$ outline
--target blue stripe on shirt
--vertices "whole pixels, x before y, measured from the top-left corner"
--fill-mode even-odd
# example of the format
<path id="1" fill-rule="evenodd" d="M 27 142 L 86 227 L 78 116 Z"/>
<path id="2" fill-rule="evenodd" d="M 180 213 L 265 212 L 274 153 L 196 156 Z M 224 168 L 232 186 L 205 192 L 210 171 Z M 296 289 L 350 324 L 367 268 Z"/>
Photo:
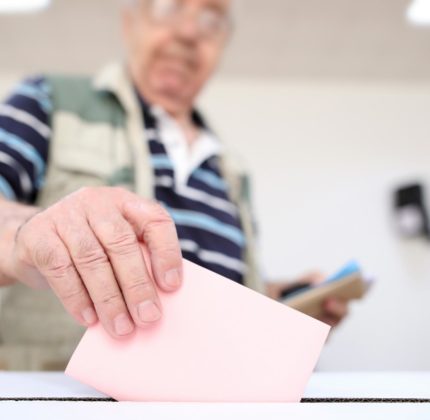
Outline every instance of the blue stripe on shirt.
<path id="1" fill-rule="evenodd" d="M 13 149 L 22 154 L 22 156 L 33 164 L 35 169 L 36 181 L 37 187 L 40 187 L 45 171 L 45 162 L 40 154 L 36 148 L 32 145 L 21 138 L 1 128 L 0 129 L 0 143 L 4 143 Z"/>
<path id="2" fill-rule="evenodd" d="M 191 177 L 193 177 L 198 180 L 205 183 L 211 187 L 222 191 L 226 191 L 227 187 L 225 181 L 221 178 L 215 173 L 201 168 L 198 168 L 192 172 Z"/>
<path id="3" fill-rule="evenodd" d="M 237 246 L 237 244 L 222 236 L 202 229 L 178 224 L 175 226 L 180 240 L 190 240 L 199 244 L 199 246 L 210 251 L 220 252 L 232 258 L 240 259 L 242 258 L 243 248 Z"/>
<path id="4" fill-rule="evenodd" d="M 49 96 L 47 88 L 43 85 L 36 85 L 24 82 L 20 84 L 15 88 L 14 94 L 17 95 L 25 96 L 34 100 L 37 101 L 40 107 L 44 112 L 48 114 L 52 111 L 52 103 Z"/>
<path id="5" fill-rule="evenodd" d="M 6 198 L 10 200 L 15 200 L 17 199 L 16 195 L 14 191 L 7 180 L 2 176 L 0 174 L 0 193 Z"/>
<path id="6" fill-rule="evenodd" d="M 0 127 L 1 127 L 9 132 L 22 139 L 25 139 L 28 143 L 31 139 L 31 143 L 35 149 L 37 149 L 44 160 L 46 160 L 47 156 L 48 148 L 49 137 L 43 135 L 32 127 L 24 122 L 19 121 L 11 116 L 5 116 L 0 113 Z"/>
<path id="7" fill-rule="evenodd" d="M 225 238 L 235 243 L 240 247 L 243 247 L 245 243 L 245 238 L 242 231 L 234 226 L 227 224 L 221 222 L 215 218 L 203 213 L 187 210 L 176 209 L 166 206 L 166 208 L 176 224 L 188 226 L 203 229 Z"/>
<path id="8" fill-rule="evenodd" d="M 4 118 L 7 120 L 0 125 L 5 126 L 15 124 L 20 126 L 23 131 L 25 126 L 28 130 L 26 131 L 30 130 L 31 134 L 36 133 L 44 139 L 48 139 L 51 135 L 51 130 L 46 123 L 41 121 L 36 117 L 25 110 L 8 103 L 9 104 L 0 104 L 0 120 Z"/>
<path id="9" fill-rule="evenodd" d="M 191 177 L 199 181 L 204 183 L 217 190 L 226 191 L 227 187 L 225 181 L 215 173 L 201 168 L 198 168 L 192 172 Z M 173 169 L 172 163 L 168 156 L 163 154 L 151 155 L 151 162 L 154 169 Z"/>
<path id="10" fill-rule="evenodd" d="M 172 163 L 171 162 L 167 155 L 159 154 L 161 155 L 152 155 L 150 160 L 152 165 L 153 169 L 173 169 Z"/>

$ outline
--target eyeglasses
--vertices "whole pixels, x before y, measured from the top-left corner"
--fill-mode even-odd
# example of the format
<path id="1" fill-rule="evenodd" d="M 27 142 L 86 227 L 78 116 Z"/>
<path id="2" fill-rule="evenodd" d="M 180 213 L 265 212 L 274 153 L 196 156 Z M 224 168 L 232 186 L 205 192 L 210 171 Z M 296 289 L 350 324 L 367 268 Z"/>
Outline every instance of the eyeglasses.
<path id="1" fill-rule="evenodd" d="M 195 11 L 190 10 L 187 6 L 185 6 L 183 1 L 177 0 L 146 0 L 144 4 L 149 17 L 156 24 L 174 27 L 178 25 L 187 15 L 193 17 L 200 36 L 207 39 L 215 39 L 219 38 L 224 34 L 228 32 L 232 25 L 231 17 L 222 11 L 212 7 L 204 7 L 199 10 Z"/>

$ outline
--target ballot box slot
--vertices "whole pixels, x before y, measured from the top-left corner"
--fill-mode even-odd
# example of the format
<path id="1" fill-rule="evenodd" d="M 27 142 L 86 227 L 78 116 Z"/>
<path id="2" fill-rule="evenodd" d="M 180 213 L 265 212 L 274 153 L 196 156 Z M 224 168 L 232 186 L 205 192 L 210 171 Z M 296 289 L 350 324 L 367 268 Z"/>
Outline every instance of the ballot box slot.
<path id="1" fill-rule="evenodd" d="M 300 403 L 425 403 L 430 404 L 430 399 L 420 398 L 305 398 L 300 401 Z M 11 401 L 24 401 L 29 402 L 33 401 L 62 402 L 118 402 L 111 398 L 71 398 L 49 397 L 26 397 L 22 398 L 16 397 L 4 398 L 0 397 L 0 402 Z"/>
<path id="2" fill-rule="evenodd" d="M 303 398 L 300 403 L 430 403 L 430 399 L 424 398 Z"/>

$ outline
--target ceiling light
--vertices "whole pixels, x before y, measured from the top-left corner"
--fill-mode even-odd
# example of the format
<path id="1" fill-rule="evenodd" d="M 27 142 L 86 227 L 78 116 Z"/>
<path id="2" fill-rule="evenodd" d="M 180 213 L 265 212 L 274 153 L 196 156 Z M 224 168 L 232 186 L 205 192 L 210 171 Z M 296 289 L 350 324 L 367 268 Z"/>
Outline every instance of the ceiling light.
<path id="1" fill-rule="evenodd" d="M 10 14 L 17 13 L 27 13 L 32 12 L 39 11 L 48 7 L 52 0 L 0 0 L 0 13 Z"/>
<path id="2" fill-rule="evenodd" d="M 407 11 L 407 17 L 410 22 L 416 25 L 430 25 L 430 0 L 414 0 L 409 7 Z"/>

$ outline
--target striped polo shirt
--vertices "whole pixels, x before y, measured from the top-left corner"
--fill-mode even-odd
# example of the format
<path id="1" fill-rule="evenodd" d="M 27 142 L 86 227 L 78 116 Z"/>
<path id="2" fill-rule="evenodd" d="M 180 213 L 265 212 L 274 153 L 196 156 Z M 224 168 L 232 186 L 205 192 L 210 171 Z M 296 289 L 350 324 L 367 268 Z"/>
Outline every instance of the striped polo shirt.
<path id="1" fill-rule="evenodd" d="M 155 198 L 167 209 L 175 223 L 179 239 L 183 257 L 197 264 L 242 284 L 246 267 L 243 259 L 245 239 L 241 226 L 237 207 L 229 200 L 228 189 L 220 171 L 219 154 L 215 147 L 213 153 L 205 157 L 187 173 L 179 169 L 172 152 L 169 148 L 163 128 L 165 120 L 160 113 L 160 109 L 152 106 L 139 96 L 146 132 L 142 134 L 142 140 L 147 143 L 154 175 L 154 188 Z M 50 117 L 52 110 L 49 84 L 44 77 L 34 77 L 26 80 L 19 84 L 8 99 L 0 107 L 0 193 L 9 199 L 30 204 L 35 202 L 38 192 L 43 186 L 51 136 Z M 202 133 L 214 137 L 197 111 L 193 111 L 193 120 Z"/>

